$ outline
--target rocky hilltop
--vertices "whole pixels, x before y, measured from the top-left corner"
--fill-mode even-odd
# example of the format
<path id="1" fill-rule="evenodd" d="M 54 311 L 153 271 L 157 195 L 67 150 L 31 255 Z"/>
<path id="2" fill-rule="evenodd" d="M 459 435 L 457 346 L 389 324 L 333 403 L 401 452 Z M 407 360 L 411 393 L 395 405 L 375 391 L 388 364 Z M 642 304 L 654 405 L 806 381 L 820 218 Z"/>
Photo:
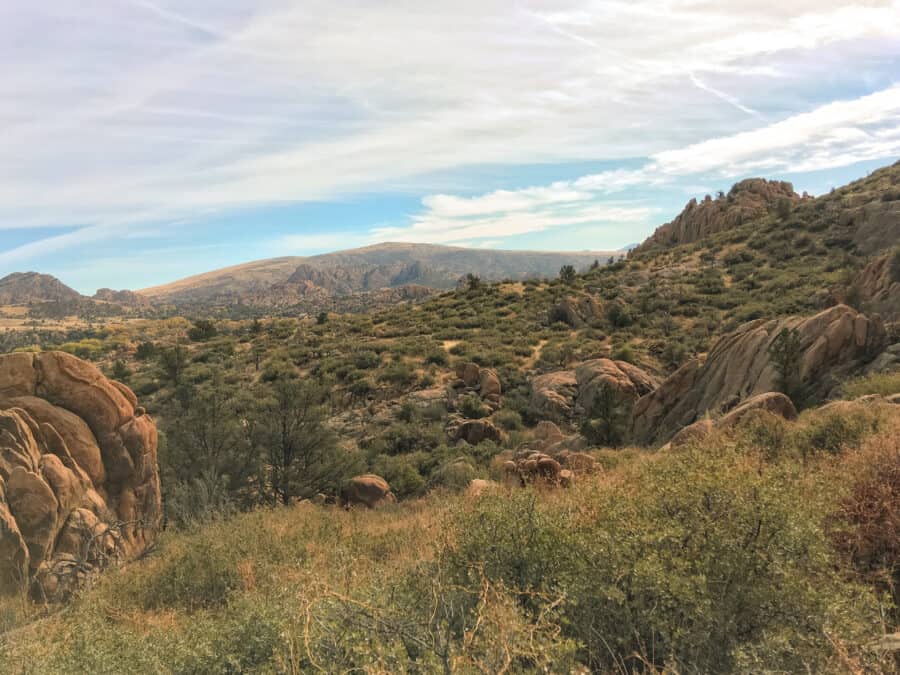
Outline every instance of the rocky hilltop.
<path id="1" fill-rule="evenodd" d="M 659 227 L 646 241 L 635 249 L 639 252 L 655 247 L 668 247 L 695 242 L 712 234 L 724 231 L 761 217 L 778 208 L 779 202 L 787 204 L 787 208 L 802 198 L 795 193 L 791 183 L 782 181 L 772 181 L 759 178 L 750 178 L 735 184 L 726 195 L 722 193 L 715 199 L 708 195 L 703 201 L 691 200 L 684 209 L 674 220 Z"/>
<path id="2" fill-rule="evenodd" d="M 68 302 L 82 300 L 83 296 L 54 277 L 49 275 L 31 272 L 14 273 L 0 279 L 0 305 L 22 305 L 45 302 Z"/>
<path id="3" fill-rule="evenodd" d="M 26 588 L 38 599 L 56 599 L 85 584 L 85 578 L 104 566 L 139 555 L 156 539 L 160 526 L 161 511 L 156 427 L 127 386 L 107 379 L 95 366 L 62 352 L 22 353 L 0 356 L 0 592 L 7 595 Z"/>

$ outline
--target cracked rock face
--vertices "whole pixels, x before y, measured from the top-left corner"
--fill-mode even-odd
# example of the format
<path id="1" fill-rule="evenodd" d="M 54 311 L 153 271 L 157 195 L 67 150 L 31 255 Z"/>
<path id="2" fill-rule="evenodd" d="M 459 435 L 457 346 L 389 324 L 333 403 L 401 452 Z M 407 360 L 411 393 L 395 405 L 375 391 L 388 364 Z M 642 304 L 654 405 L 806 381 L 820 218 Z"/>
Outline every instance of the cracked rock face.
<path id="1" fill-rule="evenodd" d="M 95 366 L 60 351 L 37 354 L 10 354 L 0 356 L 0 594 L 13 594 L 25 589 L 40 598 L 55 599 L 72 587 L 74 581 L 110 563 L 140 555 L 157 537 L 161 518 L 160 489 L 157 461 L 157 433 L 153 421 L 138 407 L 133 393 L 125 386 L 107 379 Z"/>
<path id="2" fill-rule="evenodd" d="M 748 323 L 720 339 L 704 359 L 696 358 L 686 363 L 652 392 L 641 397 L 634 406 L 632 425 L 633 441 L 640 445 L 658 445 L 669 440 L 680 430 L 692 424 L 706 414 L 728 410 L 752 397 L 778 390 L 778 374 L 768 350 L 783 329 L 796 330 L 799 340 L 799 379 L 812 395 L 826 397 L 843 376 L 856 371 L 886 346 L 886 331 L 880 319 L 868 317 L 845 305 L 837 305 L 810 317 L 789 317 L 767 321 L 761 320 Z"/>

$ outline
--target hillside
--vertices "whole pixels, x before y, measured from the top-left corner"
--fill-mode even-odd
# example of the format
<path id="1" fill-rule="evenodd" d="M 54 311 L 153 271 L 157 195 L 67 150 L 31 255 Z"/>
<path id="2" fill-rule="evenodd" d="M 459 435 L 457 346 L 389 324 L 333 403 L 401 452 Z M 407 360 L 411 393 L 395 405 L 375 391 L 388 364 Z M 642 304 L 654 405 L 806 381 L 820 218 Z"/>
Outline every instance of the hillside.
<path id="1" fill-rule="evenodd" d="M 618 252 L 545 252 L 482 250 L 421 244 L 385 243 L 362 248 L 302 258 L 292 257 L 258 261 L 194 276 L 165 285 L 144 289 L 139 292 L 154 301 L 184 306 L 246 304 L 252 306 L 274 307 L 295 304 L 326 307 L 330 300 L 340 305 L 339 297 L 409 286 L 443 289 L 453 288 L 470 272 L 485 280 L 518 279 L 555 276 L 563 265 L 569 264 L 584 269 L 597 259 L 604 261 Z"/>
<path id="2" fill-rule="evenodd" d="M 48 455 L 102 459 L 93 474 L 120 513 L 136 505 L 121 483 L 160 486 L 166 528 L 141 531 L 146 550 L 122 570 L 98 576 L 104 556 L 75 561 L 81 590 L 71 591 L 70 558 L 28 570 L 44 594 L 70 595 L 64 611 L 0 600 L 0 656 L 24 672 L 302 672 L 333 669 L 368 672 L 896 672 L 900 621 L 900 162 L 821 197 L 765 200 L 753 215 L 730 216 L 727 195 L 707 207 L 722 217 L 682 218 L 678 237 L 650 240 L 627 256 L 571 275 L 423 290 L 419 301 L 314 317 L 271 315 L 252 320 L 174 318 L 113 323 L 65 334 L 1 334 L 6 349 L 61 350 L 88 360 L 123 385 L 51 369 L 64 356 L 17 354 L 0 361 L 0 413 L 11 438 L 8 462 L 57 463 Z M 379 266 L 382 252 L 346 252 L 347 275 L 300 262 L 284 281 L 323 296 L 396 277 L 349 273 L 357 254 Z M 48 426 L 26 424 L 48 408 L 31 393 L 97 427 L 66 435 L 63 449 Z M 12 509 L 4 522 L 22 522 L 33 560 L 56 556 L 46 521 Z M 55 474 L 48 471 L 48 518 L 76 506 Z M 159 428 L 159 484 L 140 449 L 156 446 L 146 418 Z M 413 268 L 390 287 L 369 293 L 407 293 Z M 27 484 L 21 472 L 6 495 L 15 505 Z M 102 398 L 81 395 L 84 381 L 106 393 Z M 43 374 L 43 380 L 23 374 L 23 360 Z M 74 429 L 70 416 L 56 413 L 59 428 Z"/>
<path id="3" fill-rule="evenodd" d="M 24 305 L 45 302 L 69 302 L 83 299 L 83 296 L 54 277 L 49 275 L 32 272 L 14 273 L 0 279 L 0 305 Z"/>

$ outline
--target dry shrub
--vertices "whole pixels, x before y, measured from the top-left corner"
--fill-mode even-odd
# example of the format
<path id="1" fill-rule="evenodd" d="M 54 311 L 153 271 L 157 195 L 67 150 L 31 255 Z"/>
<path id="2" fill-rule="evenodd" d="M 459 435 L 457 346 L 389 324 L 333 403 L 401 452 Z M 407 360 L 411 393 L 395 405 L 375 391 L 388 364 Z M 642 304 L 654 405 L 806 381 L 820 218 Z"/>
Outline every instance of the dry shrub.
<path id="1" fill-rule="evenodd" d="M 848 494 L 840 503 L 839 511 L 830 528 L 831 537 L 836 547 L 846 559 L 866 580 L 892 595 L 895 605 L 900 603 L 900 424 L 894 423 L 887 432 L 871 438 L 850 460 L 843 468 L 852 478 Z"/>

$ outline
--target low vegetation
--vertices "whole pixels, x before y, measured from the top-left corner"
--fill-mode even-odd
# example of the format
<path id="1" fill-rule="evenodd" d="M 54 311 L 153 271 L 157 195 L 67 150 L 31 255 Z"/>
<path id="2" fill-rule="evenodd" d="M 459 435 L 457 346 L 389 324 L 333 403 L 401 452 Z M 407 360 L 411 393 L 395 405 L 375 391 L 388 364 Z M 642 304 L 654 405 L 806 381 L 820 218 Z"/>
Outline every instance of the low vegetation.
<path id="1" fill-rule="evenodd" d="M 861 432 L 840 435 L 821 446 L 811 440 L 834 426 L 813 413 L 793 424 L 762 416 L 732 434 L 718 435 L 666 454 L 625 453 L 617 466 L 566 491 L 499 489 L 476 498 L 433 492 L 426 498 L 363 513 L 309 505 L 269 507 L 165 536 L 153 556 L 107 575 L 63 612 L 40 617 L 40 608 L 5 605 L 0 650 L 12 673 L 210 672 L 570 672 L 582 667 L 598 672 L 897 672 L 891 658 L 865 648 L 898 619 L 895 608 L 900 554 L 894 537 L 879 537 L 900 514 L 900 419 L 893 408 L 850 406 L 831 413 Z"/>

